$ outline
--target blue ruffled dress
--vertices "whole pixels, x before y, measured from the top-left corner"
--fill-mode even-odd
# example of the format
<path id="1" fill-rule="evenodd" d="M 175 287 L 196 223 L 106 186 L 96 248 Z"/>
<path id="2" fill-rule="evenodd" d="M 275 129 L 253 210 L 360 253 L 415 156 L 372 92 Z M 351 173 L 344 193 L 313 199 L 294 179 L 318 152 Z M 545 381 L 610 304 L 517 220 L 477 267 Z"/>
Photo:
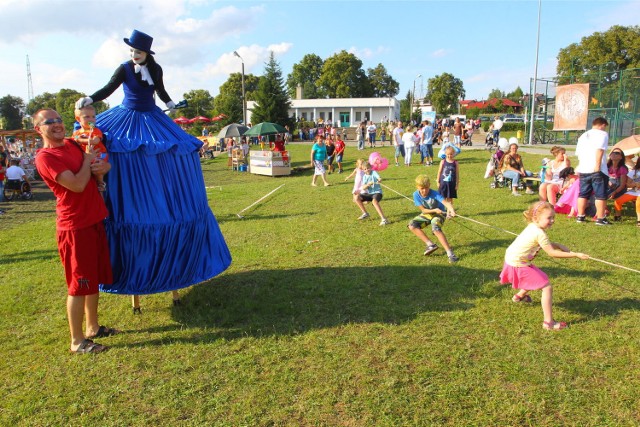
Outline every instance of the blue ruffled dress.
<path id="1" fill-rule="evenodd" d="M 114 283 L 100 286 L 102 292 L 134 295 L 158 293 L 179 289 L 205 281 L 223 272 L 231 264 L 231 255 L 214 216 L 208 204 L 198 152 L 202 144 L 198 139 L 186 133 L 154 104 L 154 86 L 145 87 L 138 82 L 129 67 L 125 67 L 126 77 L 123 84 L 125 95 L 123 103 L 98 115 L 96 125 L 104 134 L 112 168 L 105 178 L 107 183 L 106 202 L 110 215 L 105 224 L 109 240 Z"/>

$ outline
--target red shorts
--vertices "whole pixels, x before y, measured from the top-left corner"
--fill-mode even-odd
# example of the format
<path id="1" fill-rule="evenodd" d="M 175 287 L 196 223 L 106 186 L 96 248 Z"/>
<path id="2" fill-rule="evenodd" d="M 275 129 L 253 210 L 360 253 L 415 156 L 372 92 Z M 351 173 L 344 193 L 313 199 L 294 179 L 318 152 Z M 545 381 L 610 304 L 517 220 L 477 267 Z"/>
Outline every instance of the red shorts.
<path id="1" fill-rule="evenodd" d="M 91 226 L 77 230 L 58 230 L 57 235 L 59 252 L 65 272 L 68 289 L 68 295 L 75 296 L 92 295 L 98 293 L 98 284 L 109 284 L 113 283 L 109 251 L 106 235 L 103 223 L 100 222 Z"/>

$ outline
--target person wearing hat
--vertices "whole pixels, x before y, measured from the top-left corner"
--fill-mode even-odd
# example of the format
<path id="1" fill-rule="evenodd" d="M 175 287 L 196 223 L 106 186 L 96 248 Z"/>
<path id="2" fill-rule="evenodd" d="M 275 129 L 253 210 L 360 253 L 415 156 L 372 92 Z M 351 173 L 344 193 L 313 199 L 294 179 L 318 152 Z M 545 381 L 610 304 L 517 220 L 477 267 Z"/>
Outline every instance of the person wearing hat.
<path id="1" fill-rule="evenodd" d="M 231 264 L 231 256 L 215 218 L 208 204 L 198 152 L 203 142 L 185 132 L 155 104 L 154 93 L 171 109 L 176 107 L 164 87 L 162 69 L 153 56 L 152 37 L 136 29 L 123 42 L 130 47 L 130 59 L 119 66 L 107 84 L 89 97 L 84 97 L 77 101 L 76 109 L 106 99 L 122 84 L 125 94 L 123 103 L 97 115 L 96 125 L 104 134 L 112 168 L 106 179 L 108 185 L 105 200 L 110 213 L 106 226 L 114 278 L 112 285 L 101 284 L 100 291 L 117 294 L 138 295 L 172 291 L 206 281 L 224 271 Z M 139 306 L 134 297 L 134 312 L 139 312 Z M 178 294 L 174 292 L 174 304 L 179 304 Z"/>

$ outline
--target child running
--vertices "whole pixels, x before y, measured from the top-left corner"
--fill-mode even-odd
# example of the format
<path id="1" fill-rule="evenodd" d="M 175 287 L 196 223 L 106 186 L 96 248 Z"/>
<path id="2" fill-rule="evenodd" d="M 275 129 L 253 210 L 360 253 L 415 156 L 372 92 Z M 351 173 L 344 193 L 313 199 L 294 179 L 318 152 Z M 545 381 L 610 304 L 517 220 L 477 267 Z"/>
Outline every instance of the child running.
<path id="1" fill-rule="evenodd" d="M 438 192 L 444 197 L 446 201 L 452 204 L 454 198 L 457 198 L 457 191 L 459 184 L 459 167 L 458 162 L 454 160 L 455 150 L 452 146 L 448 146 L 445 150 L 446 157 L 441 162 L 439 167 L 437 177 L 438 175 L 439 187 Z"/>
<path id="2" fill-rule="evenodd" d="M 420 215 L 413 218 L 408 226 L 410 231 L 426 244 L 424 255 L 429 255 L 437 250 L 438 246 L 431 241 L 424 232 L 422 228 L 430 224 L 433 233 L 446 251 L 450 263 L 454 263 L 459 260 L 450 246 L 441 228 L 445 220 L 445 208 L 447 217 L 454 217 L 456 214 L 453 205 L 445 200 L 442 195 L 435 191 L 430 189 L 430 180 L 428 176 L 424 175 L 419 175 L 415 180 L 417 190 L 413 193 L 413 199 L 415 204 L 421 211 Z"/>
<path id="3" fill-rule="evenodd" d="M 587 254 L 571 252 L 566 246 L 550 241 L 545 231 L 551 227 L 555 220 L 554 208 L 550 203 L 542 201 L 531 205 L 524 215 L 529 224 L 506 250 L 504 265 L 500 277 L 501 284 L 511 283 L 514 289 L 519 289 L 518 293 L 513 296 L 512 300 L 517 303 L 522 302 L 532 302 L 531 298 L 528 294 L 528 291 L 542 289 L 541 303 L 544 317 L 543 328 L 547 330 L 560 330 L 567 327 L 566 322 L 555 322 L 552 313 L 552 287 L 546 274 L 531 262 L 541 248 L 549 255 L 555 258 L 572 258 L 576 257 L 585 260 L 590 258 Z"/>
<path id="4" fill-rule="evenodd" d="M 364 202 L 371 202 L 376 210 L 381 219 L 380 226 L 388 225 L 389 223 L 384 214 L 380 205 L 383 196 L 380 183 L 381 179 L 378 173 L 372 170 L 369 162 L 363 162 L 361 167 L 363 174 L 359 193 L 356 198 L 355 201 L 362 212 L 362 215 L 357 220 L 363 220 L 369 217 L 369 215 L 364 206 Z"/>
<path id="5" fill-rule="evenodd" d="M 87 105 L 80 109 L 75 109 L 74 113 L 76 120 L 80 123 L 80 128 L 73 133 L 72 137 L 81 147 L 83 151 L 87 151 L 87 146 L 90 144 L 97 153 L 96 160 L 100 159 L 108 162 L 107 150 L 103 142 L 103 133 L 97 128 L 95 128 L 96 116 L 95 108 L 91 105 Z M 95 175 L 96 180 L 99 192 L 104 192 L 107 186 L 103 180 L 103 175 Z"/>

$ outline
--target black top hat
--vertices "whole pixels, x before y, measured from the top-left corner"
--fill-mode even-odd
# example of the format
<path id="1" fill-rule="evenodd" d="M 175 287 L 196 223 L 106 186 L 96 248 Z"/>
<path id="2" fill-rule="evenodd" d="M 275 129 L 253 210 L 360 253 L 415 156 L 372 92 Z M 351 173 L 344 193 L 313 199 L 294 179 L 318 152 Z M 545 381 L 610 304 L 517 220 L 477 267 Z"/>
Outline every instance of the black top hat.
<path id="1" fill-rule="evenodd" d="M 133 30 L 130 38 L 125 38 L 123 39 L 125 43 L 135 49 L 143 51 L 149 54 L 153 54 L 155 53 L 151 50 L 151 46 L 154 38 L 146 34 L 137 30 Z"/>

